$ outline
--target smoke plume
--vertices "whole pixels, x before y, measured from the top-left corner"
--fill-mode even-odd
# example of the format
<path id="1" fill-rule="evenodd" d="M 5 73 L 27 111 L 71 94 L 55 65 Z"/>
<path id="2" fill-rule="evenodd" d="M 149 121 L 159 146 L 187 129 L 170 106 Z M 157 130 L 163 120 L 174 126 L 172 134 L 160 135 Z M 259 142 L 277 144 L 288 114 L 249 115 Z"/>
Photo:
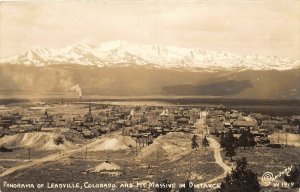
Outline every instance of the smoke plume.
<path id="1" fill-rule="evenodd" d="M 78 93 L 78 94 L 81 98 L 82 94 L 82 90 L 79 85 L 80 84 L 75 84 L 77 85 L 73 85 L 70 89 L 72 91 L 76 91 L 74 92 Z"/>

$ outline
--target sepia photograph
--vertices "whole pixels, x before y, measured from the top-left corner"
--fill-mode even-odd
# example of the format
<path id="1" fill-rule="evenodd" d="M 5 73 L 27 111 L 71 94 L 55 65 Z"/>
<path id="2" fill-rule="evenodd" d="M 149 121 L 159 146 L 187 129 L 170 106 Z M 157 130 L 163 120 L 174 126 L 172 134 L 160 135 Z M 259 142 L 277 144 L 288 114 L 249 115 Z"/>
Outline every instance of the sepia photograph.
<path id="1" fill-rule="evenodd" d="M 300 192 L 300 0 L 295 0 L 0 0 L 0 192 Z"/>

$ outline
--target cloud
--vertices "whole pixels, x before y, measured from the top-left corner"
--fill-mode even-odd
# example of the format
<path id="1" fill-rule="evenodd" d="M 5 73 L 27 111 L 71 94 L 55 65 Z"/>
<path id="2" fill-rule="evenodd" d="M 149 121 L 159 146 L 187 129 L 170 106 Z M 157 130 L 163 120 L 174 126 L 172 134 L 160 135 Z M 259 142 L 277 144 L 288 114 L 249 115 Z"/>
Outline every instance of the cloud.
<path id="1" fill-rule="evenodd" d="M 27 2 L 9 2 L 1 3 L 0 20 L 0 57 L 7 56 L 37 45 L 48 48 L 57 48 L 72 44 L 87 38 L 99 42 L 114 40 L 125 40 L 146 43 L 158 43 L 205 49 L 219 49 L 237 52 L 250 52 L 274 54 L 280 56 L 284 56 L 300 58 L 299 51 L 300 16 L 299 12 L 300 2 L 294 1 L 233 1 L 171 1 L 158 2 L 149 0 L 144 2 L 138 1 L 123 2 L 117 1 L 97 1 L 93 2 L 89 1 L 81 2 L 70 1 L 56 2 L 41 2 L 37 1 Z M 280 46 L 274 48 L 274 42 L 278 42 Z"/>

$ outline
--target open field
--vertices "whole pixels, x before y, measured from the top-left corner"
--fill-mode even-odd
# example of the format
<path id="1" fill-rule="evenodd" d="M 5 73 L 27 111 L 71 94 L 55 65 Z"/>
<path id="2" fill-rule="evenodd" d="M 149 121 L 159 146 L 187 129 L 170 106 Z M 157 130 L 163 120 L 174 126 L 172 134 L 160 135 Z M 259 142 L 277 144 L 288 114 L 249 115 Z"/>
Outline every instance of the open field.
<path id="1" fill-rule="evenodd" d="M 271 141 L 279 143 L 286 145 L 300 147 L 300 135 L 288 133 L 274 133 L 269 136 L 271 140 Z"/>

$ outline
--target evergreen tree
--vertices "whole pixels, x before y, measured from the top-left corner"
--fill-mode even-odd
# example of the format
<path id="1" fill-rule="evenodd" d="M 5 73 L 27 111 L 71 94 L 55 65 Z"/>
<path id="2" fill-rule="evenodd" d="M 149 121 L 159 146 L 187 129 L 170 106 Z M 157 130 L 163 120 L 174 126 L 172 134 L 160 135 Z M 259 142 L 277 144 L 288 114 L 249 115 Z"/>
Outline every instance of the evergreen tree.
<path id="1" fill-rule="evenodd" d="M 209 146 L 209 143 L 206 136 L 204 136 L 202 143 L 203 146 L 205 147 Z"/>
<path id="2" fill-rule="evenodd" d="M 221 132 L 220 137 L 220 144 L 222 148 L 225 148 L 225 137 L 224 132 Z"/>
<path id="3" fill-rule="evenodd" d="M 239 146 L 243 147 L 245 151 L 246 146 L 248 146 L 248 140 L 247 135 L 245 130 L 242 130 L 242 132 L 238 140 Z"/>
<path id="4" fill-rule="evenodd" d="M 242 157 L 244 158 L 237 160 L 237 164 L 236 168 L 232 171 L 232 173 L 227 175 L 221 185 L 221 187 L 218 192 L 259 192 L 260 190 L 259 182 L 257 176 L 257 174 L 253 172 L 249 169 L 247 167 L 247 162 L 246 158 Z"/>
<path id="5" fill-rule="evenodd" d="M 64 142 L 64 140 L 62 136 L 60 136 L 54 139 L 54 143 L 57 145 L 63 144 Z"/>
<path id="6" fill-rule="evenodd" d="M 284 178 L 285 181 L 289 183 L 294 183 L 293 188 L 299 188 L 300 186 L 300 164 L 297 166 L 298 165 L 294 166 L 294 167 L 288 175 L 290 176 L 285 175 Z"/>
<path id="7" fill-rule="evenodd" d="M 242 130 L 241 136 L 239 137 L 238 142 L 239 146 L 244 148 L 244 151 L 246 147 L 253 147 L 257 144 L 256 143 L 254 139 L 254 135 L 250 132 L 250 129 L 246 129 L 248 130 Z"/>
<path id="8" fill-rule="evenodd" d="M 234 145 L 235 143 L 235 141 L 236 139 L 233 134 L 232 129 L 229 129 L 229 132 L 225 135 L 226 141 L 226 142 L 231 141 Z"/>
<path id="9" fill-rule="evenodd" d="M 192 149 L 196 149 L 196 151 L 199 147 L 199 146 L 197 142 L 197 138 L 195 134 L 192 138 L 192 144 L 191 145 Z"/>
<path id="10" fill-rule="evenodd" d="M 191 186 L 189 185 L 190 181 L 188 179 L 185 183 L 185 187 L 180 188 L 179 191 L 180 192 L 194 192 L 195 190 L 193 185 Z"/>
<path id="11" fill-rule="evenodd" d="M 250 138 L 249 143 L 251 148 L 254 148 L 256 146 L 256 142 L 254 138 L 254 136 Z"/>
<path id="12" fill-rule="evenodd" d="M 253 148 L 254 147 L 256 146 L 256 142 L 254 138 L 254 136 L 249 130 L 249 146 Z"/>
<path id="13" fill-rule="evenodd" d="M 236 147 L 236 141 L 235 143 L 236 138 L 233 135 L 233 133 L 231 129 L 230 129 L 228 133 L 226 134 L 224 143 L 225 151 L 226 151 L 225 154 L 226 156 L 230 157 L 231 161 L 233 161 L 232 157 L 236 155 L 235 149 Z"/>
<path id="14" fill-rule="evenodd" d="M 226 150 L 225 155 L 229 157 L 230 157 L 231 161 L 233 161 L 232 157 L 236 155 L 235 148 L 233 145 L 226 145 L 225 150 Z"/>

